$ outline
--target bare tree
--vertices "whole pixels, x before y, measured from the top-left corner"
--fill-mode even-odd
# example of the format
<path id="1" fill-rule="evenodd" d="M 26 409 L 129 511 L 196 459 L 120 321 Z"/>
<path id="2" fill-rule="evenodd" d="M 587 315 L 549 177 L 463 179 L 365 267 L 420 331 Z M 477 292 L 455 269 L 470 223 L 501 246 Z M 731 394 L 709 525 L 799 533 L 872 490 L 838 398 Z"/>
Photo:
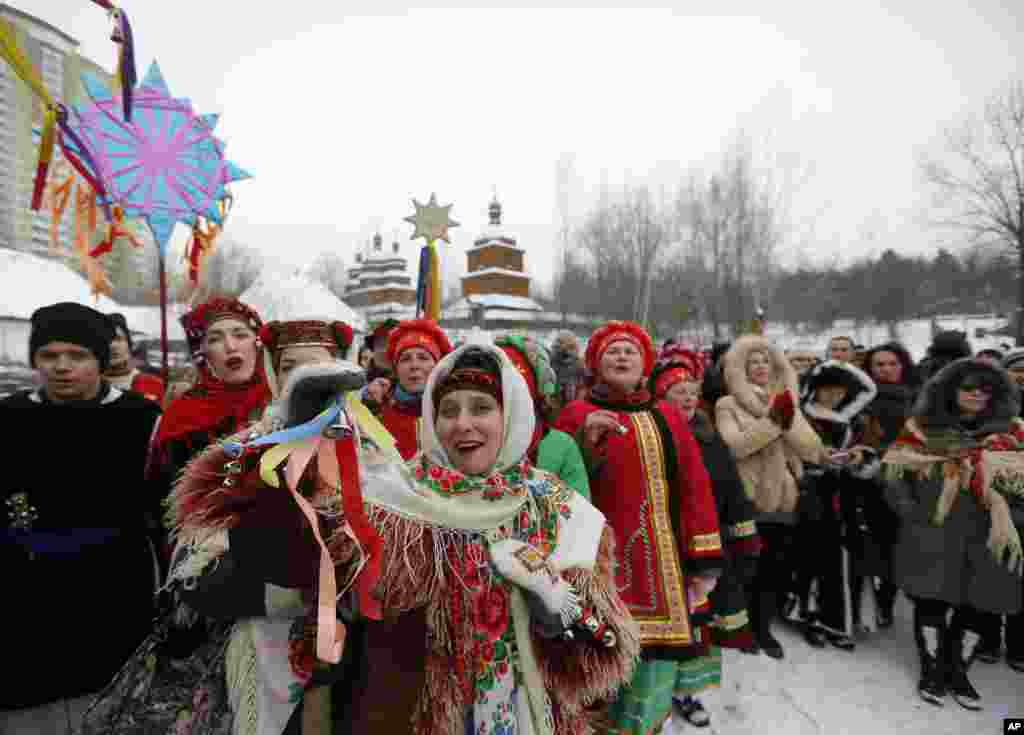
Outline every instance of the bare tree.
<path id="1" fill-rule="evenodd" d="M 1018 262 L 1018 290 L 1016 328 L 1017 345 L 1024 344 L 1024 215 L 1024 82 L 1017 80 L 989 99 L 981 117 L 969 120 L 959 127 L 946 131 L 946 149 L 943 155 L 926 159 L 922 164 L 925 177 L 936 192 L 935 203 L 942 213 L 935 224 L 963 231 L 974 245 L 994 245 L 1015 252 Z"/>
<path id="2" fill-rule="evenodd" d="M 317 256 L 307 269 L 307 275 L 313 280 L 322 284 L 335 296 L 340 299 L 344 298 L 345 288 L 347 284 L 347 269 L 344 258 L 336 251 L 324 251 Z"/>
<path id="3" fill-rule="evenodd" d="M 659 261 L 670 243 L 671 227 L 666 213 L 657 206 L 648 190 L 644 187 L 626 190 L 618 200 L 610 199 L 589 214 L 575 237 L 594 275 L 600 307 L 596 312 L 619 318 L 631 319 L 646 324 L 650 316 L 649 309 L 652 284 Z"/>
<path id="4" fill-rule="evenodd" d="M 256 282 L 264 268 L 264 258 L 260 253 L 251 247 L 222 236 L 216 243 L 216 247 L 205 263 L 205 272 L 199 291 L 194 298 L 198 300 L 204 300 L 214 296 L 224 296 L 237 298 Z"/>
<path id="5" fill-rule="evenodd" d="M 571 187 L 575 169 L 575 156 L 569 152 L 561 155 L 556 163 L 556 173 L 555 178 L 557 217 L 559 226 L 555 250 L 555 274 L 553 282 L 553 295 L 564 324 L 572 302 L 570 296 L 572 279 L 570 274 L 573 264 L 570 205 Z"/>
<path id="6" fill-rule="evenodd" d="M 740 138 L 725 155 L 718 171 L 705 180 L 694 173 L 679 191 L 675 204 L 676 227 L 686 260 L 698 275 L 707 320 L 712 324 L 715 340 L 721 340 L 723 325 L 746 323 L 768 295 L 773 277 L 773 254 L 782 237 L 782 216 L 785 191 L 776 187 L 768 173 L 757 170 L 749 143 Z"/>

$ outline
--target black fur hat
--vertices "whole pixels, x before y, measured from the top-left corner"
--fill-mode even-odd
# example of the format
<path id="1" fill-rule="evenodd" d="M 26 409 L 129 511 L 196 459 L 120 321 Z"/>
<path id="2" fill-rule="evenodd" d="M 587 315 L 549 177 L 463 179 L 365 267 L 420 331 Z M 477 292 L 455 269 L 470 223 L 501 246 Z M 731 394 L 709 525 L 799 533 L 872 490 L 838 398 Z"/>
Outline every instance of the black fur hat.
<path id="1" fill-rule="evenodd" d="M 983 434 L 1007 431 L 1012 420 L 1018 416 L 1020 409 L 1020 396 L 1018 388 L 1013 384 L 1005 370 L 989 363 L 971 358 L 964 358 L 950 363 L 933 376 L 925 385 L 919 394 L 912 413 L 922 426 L 930 430 L 956 428 L 960 423 L 960 412 L 957 406 L 957 390 L 967 376 L 976 376 L 992 387 L 992 395 L 988 410 L 981 418 L 981 422 L 976 431 Z"/>

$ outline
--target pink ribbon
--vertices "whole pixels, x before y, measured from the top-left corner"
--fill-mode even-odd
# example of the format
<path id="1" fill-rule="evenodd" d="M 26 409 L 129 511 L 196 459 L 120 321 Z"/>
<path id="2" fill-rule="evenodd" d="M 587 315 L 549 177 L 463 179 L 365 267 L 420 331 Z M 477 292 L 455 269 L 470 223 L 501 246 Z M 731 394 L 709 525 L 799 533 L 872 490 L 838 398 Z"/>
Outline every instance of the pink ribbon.
<path id="1" fill-rule="evenodd" d="M 296 449 L 290 454 L 285 472 L 286 480 L 292 496 L 309 522 L 321 551 L 318 588 L 318 602 L 316 648 L 317 658 L 322 661 L 335 664 L 340 661 L 347 629 L 337 621 L 337 583 L 334 566 L 326 545 L 321 535 L 315 509 L 296 489 L 300 477 L 322 441 L 318 438 Z"/>

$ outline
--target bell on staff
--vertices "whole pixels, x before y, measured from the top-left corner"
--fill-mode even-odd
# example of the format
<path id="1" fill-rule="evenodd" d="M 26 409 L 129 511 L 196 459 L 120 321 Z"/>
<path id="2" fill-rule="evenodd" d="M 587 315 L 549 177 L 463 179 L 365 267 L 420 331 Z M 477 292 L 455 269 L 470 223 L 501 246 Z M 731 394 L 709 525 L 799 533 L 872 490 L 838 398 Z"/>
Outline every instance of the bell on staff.
<path id="1" fill-rule="evenodd" d="M 322 436 L 327 439 L 334 440 L 349 438 L 353 435 L 353 431 L 343 414 L 339 414 L 338 418 L 333 422 L 322 430 Z"/>

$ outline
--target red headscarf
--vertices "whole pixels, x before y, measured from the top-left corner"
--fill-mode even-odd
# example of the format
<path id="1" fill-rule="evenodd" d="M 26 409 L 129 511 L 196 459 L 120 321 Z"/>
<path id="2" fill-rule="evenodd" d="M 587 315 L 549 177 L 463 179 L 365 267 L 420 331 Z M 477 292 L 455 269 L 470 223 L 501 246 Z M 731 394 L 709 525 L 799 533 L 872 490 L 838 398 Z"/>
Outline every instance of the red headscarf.
<path id="1" fill-rule="evenodd" d="M 228 384 L 213 375 L 200 351 L 203 339 L 210 326 L 217 321 L 227 318 L 237 319 L 247 324 L 258 334 L 263 322 L 254 309 L 234 299 L 216 298 L 199 305 L 181 319 L 196 363 L 199 376 L 194 387 L 170 403 L 162 416 L 156 440 L 158 446 L 192 433 L 208 431 L 221 426 L 230 418 L 230 431 L 237 431 L 268 404 L 272 396 L 261 361 L 257 359 L 253 376 L 243 384 Z"/>
<path id="2" fill-rule="evenodd" d="M 401 322 L 388 336 L 388 359 L 393 364 L 397 364 L 400 354 L 407 349 L 414 347 L 422 348 L 428 352 L 437 360 L 451 352 L 452 348 L 450 341 L 436 322 L 428 319 L 416 319 Z"/>
<path id="3" fill-rule="evenodd" d="M 608 323 L 594 332 L 588 343 L 585 355 L 586 366 L 596 375 L 600 374 L 599 365 L 601 356 L 614 342 L 627 341 L 635 345 L 643 356 L 644 366 L 643 375 L 650 375 L 655 363 L 655 350 L 650 337 L 641 326 L 633 322 L 616 320 Z"/>

